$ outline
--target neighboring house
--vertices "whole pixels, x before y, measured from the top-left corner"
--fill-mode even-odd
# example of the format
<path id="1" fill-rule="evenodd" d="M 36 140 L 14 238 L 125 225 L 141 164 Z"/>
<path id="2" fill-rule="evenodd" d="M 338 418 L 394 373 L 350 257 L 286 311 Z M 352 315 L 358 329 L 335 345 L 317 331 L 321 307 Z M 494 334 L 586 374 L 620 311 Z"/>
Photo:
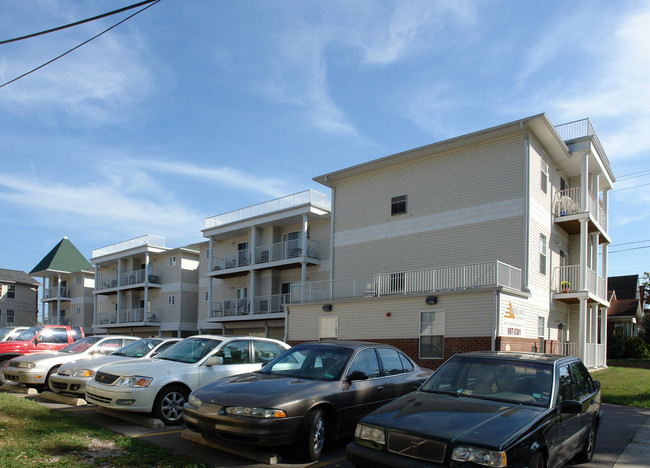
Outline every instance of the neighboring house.
<path id="1" fill-rule="evenodd" d="M 606 331 L 598 325 L 604 322 L 608 304 L 606 286 L 608 231 L 608 194 L 615 180 L 609 162 L 588 119 L 554 127 L 545 114 L 535 116 L 389 156 L 314 178 L 332 190 L 332 223 L 331 277 L 326 281 L 309 280 L 292 286 L 288 317 L 288 341 L 292 344 L 308 340 L 371 340 L 393 344 L 405 350 L 423 366 L 435 368 L 456 352 L 480 349 L 547 352 L 577 355 L 590 367 L 605 366 Z"/>
<path id="2" fill-rule="evenodd" d="M 23 271 L 6 269 L 0 269 L 0 327 L 27 326 L 33 326 L 37 324 L 38 306 L 38 288 L 40 283 Z"/>
<path id="3" fill-rule="evenodd" d="M 83 327 L 87 333 L 91 331 L 93 323 L 93 302 L 94 272 L 91 264 L 79 251 L 68 238 L 64 237 L 32 270 L 29 274 L 43 279 L 43 291 L 41 301 L 43 305 L 43 323 L 47 324 L 64 325 Z"/>
<path id="4" fill-rule="evenodd" d="M 91 261 L 95 266 L 95 314 L 94 327 L 95 333 L 128 334 L 143 337 L 157 336 L 164 337 L 185 337 L 197 333 L 197 319 L 199 251 L 192 247 L 166 248 L 164 236 L 146 235 L 92 251 Z"/>
<path id="5" fill-rule="evenodd" d="M 639 329 L 643 316 L 644 303 L 639 284 L 639 279 L 638 275 L 625 275 L 627 276 L 608 277 L 608 297 L 610 297 L 610 306 L 607 312 L 608 335 L 614 333 L 614 330 L 621 328 L 624 330 L 625 336 L 630 337 L 638 336 Z"/>
<path id="6" fill-rule="evenodd" d="M 209 241 L 201 247 L 201 277 L 200 296 L 204 305 L 199 308 L 199 327 L 201 332 L 260 336 L 284 340 L 285 336 L 285 313 L 282 305 L 288 302 L 291 285 L 329 278 L 330 230 L 330 212 L 326 194 L 309 190 L 231 212 L 207 218 L 202 233 Z"/>

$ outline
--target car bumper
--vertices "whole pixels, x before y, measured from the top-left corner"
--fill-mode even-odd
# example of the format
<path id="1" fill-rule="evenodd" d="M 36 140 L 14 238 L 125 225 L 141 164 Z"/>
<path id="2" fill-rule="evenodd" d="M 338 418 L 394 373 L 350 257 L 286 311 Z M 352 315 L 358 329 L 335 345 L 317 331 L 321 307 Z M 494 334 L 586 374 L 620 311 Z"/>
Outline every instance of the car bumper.
<path id="1" fill-rule="evenodd" d="M 206 438 L 222 442 L 234 442 L 259 446 L 281 446 L 293 444 L 304 417 L 292 417 L 277 419 L 266 419 L 229 415 L 223 415 L 217 414 L 221 408 L 215 405 L 206 405 L 212 407 L 199 410 L 186 403 L 183 418 L 187 429 L 200 433 Z"/>
<path id="2" fill-rule="evenodd" d="M 148 387 L 135 389 L 119 387 L 97 385 L 94 381 L 86 383 L 86 401 L 103 407 L 122 411 L 141 412 L 151 412 L 158 388 L 152 388 Z"/>
<path id="3" fill-rule="evenodd" d="M 4 372 L 4 376 L 7 381 L 28 385 L 44 384 L 47 376 L 47 371 L 31 369 L 5 368 Z"/>
<path id="4" fill-rule="evenodd" d="M 427 461 L 398 455 L 382 450 L 377 450 L 359 445 L 352 441 L 346 448 L 346 457 L 351 463 L 358 467 L 387 468 L 399 467 L 402 468 L 422 468 L 423 466 L 430 467 L 447 467 L 448 465 L 432 463 Z"/>
<path id="5" fill-rule="evenodd" d="M 86 390 L 86 385 L 91 378 L 65 376 L 57 374 L 50 377 L 51 387 L 55 392 L 63 392 L 84 395 Z"/>

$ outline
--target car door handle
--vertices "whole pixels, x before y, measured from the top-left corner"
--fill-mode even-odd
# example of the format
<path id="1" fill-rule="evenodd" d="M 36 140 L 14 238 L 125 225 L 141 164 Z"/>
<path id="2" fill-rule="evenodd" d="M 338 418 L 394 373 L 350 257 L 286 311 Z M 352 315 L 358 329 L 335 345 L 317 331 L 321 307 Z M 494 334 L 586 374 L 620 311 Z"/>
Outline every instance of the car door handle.
<path id="1" fill-rule="evenodd" d="M 375 388 L 377 389 L 375 390 L 379 391 L 383 391 L 386 389 L 382 386 L 379 386 Z"/>

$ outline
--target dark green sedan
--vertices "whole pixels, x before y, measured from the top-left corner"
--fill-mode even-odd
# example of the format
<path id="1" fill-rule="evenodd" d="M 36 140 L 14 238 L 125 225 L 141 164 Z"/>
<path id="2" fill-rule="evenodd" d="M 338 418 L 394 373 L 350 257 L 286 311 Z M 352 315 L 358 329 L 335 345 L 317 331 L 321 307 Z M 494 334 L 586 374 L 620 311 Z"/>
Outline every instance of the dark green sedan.
<path id="1" fill-rule="evenodd" d="M 439 368 L 418 391 L 393 401 L 364 417 L 356 427 L 354 441 L 348 445 L 346 452 L 348 460 L 358 467 L 523 467 L 540 468 L 560 466 L 570 461 L 587 463 L 593 456 L 597 432 L 602 418 L 599 381 L 594 381 L 580 359 L 573 357 L 528 353 L 476 352 L 456 355 Z"/>

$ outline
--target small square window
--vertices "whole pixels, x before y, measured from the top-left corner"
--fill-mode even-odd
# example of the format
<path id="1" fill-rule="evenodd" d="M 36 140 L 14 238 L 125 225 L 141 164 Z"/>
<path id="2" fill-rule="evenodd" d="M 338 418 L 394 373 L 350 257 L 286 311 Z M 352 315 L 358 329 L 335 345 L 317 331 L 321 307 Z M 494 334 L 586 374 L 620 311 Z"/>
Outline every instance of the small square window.
<path id="1" fill-rule="evenodd" d="M 392 197 L 391 202 L 391 215 L 403 214 L 407 212 L 407 195 L 402 195 L 400 196 Z"/>

